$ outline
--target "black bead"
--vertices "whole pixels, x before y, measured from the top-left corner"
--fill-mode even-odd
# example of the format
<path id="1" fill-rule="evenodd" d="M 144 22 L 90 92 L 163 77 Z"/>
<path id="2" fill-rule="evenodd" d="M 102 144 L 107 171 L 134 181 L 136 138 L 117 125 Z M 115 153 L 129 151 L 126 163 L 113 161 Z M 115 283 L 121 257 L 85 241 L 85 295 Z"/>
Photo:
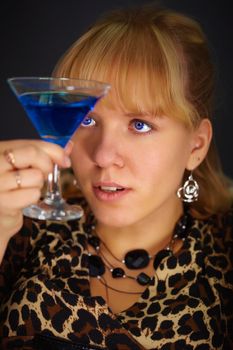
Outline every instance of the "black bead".
<path id="1" fill-rule="evenodd" d="M 125 257 L 125 265 L 130 269 L 139 269 L 147 267 L 149 263 L 150 259 L 149 255 L 147 251 L 143 249 L 135 249 L 137 250 L 132 250 L 127 253 Z"/>
<path id="2" fill-rule="evenodd" d="M 112 273 L 112 277 L 115 278 L 122 278 L 125 274 L 124 270 L 121 268 L 114 268 L 111 273 Z"/>
<path id="3" fill-rule="evenodd" d="M 189 225 L 189 223 L 190 217 L 188 213 L 187 213 L 183 215 L 183 216 L 177 224 L 176 224 L 174 232 L 180 239 L 186 238 L 187 234 L 187 228 Z"/>
<path id="4" fill-rule="evenodd" d="M 140 273 L 137 277 L 137 281 L 139 284 L 144 286 L 149 284 L 151 280 L 151 278 L 146 274 L 142 272 L 143 273 Z"/>
<path id="5" fill-rule="evenodd" d="M 92 247 L 96 249 L 97 248 L 99 247 L 100 243 L 100 239 L 96 236 L 89 236 L 88 238 L 88 242 Z"/>
<path id="6" fill-rule="evenodd" d="M 171 255 L 171 251 L 167 249 L 164 249 L 160 251 L 156 255 L 154 259 L 153 266 L 156 271 L 158 267 L 164 258 L 169 256 Z"/>
<path id="7" fill-rule="evenodd" d="M 96 255 L 90 255 L 92 256 L 88 256 L 88 260 L 89 274 L 91 277 L 95 277 L 103 275 L 105 272 L 105 267 L 103 262 L 101 258 L 102 257 L 100 257 Z"/>
<path id="8" fill-rule="evenodd" d="M 93 223 L 89 222 L 90 223 L 85 223 L 83 224 L 83 228 L 86 233 L 91 234 L 93 231 L 93 227 L 94 227 Z"/>

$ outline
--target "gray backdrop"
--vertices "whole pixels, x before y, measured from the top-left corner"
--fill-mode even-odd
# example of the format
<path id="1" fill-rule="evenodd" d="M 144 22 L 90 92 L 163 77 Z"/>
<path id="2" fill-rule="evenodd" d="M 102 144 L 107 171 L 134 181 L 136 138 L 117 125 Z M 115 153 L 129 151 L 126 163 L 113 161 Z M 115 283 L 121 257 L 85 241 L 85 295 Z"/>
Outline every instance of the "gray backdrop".
<path id="1" fill-rule="evenodd" d="M 9 0 L 1 5 L 0 16 L 1 43 L 0 48 L 1 73 L 0 82 L 0 114 L 1 118 L 0 139 L 21 138 L 38 138 L 37 134 L 18 102 L 6 83 L 6 78 L 14 76 L 43 76 L 50 75 L 54 65 L 63 53 L 88 27 L 102 12 L 126 5 L 149 3 L 151 1 L 133 0 L 83 0 L 23 0 L 19 1 Z M 218 73 L 218 81 L 214 120 L 215 139 L 218 147 L 224 170 L 228 176 L 233 177 L 233 159 L 232 121 L 233 99 L 231 95 L 233 84 L 233 76 L 232 61 L 233 57 L 232 22 L 232 13 L 226 1 L 214 0 L 161 0 L 160 3 L 175 9 L 183 11 L 198 20 L 202 25 L 209 39 Z"/>

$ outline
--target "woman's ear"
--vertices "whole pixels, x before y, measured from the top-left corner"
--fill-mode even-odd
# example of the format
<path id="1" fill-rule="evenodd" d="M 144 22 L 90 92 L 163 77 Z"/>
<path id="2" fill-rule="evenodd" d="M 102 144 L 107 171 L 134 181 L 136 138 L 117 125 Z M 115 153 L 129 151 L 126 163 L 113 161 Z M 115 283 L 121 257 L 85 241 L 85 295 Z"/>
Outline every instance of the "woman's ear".
<path id="1" fill-rule="evenodd" d="M 186 168 L 188 170 L 192 170 L 196 168 L 204 159 L 205 158 L 209 148 L 213 133 L 212 125 L 209 119 L 205 118 L 206 119 L 202 119 L 198 127 L 193 131 L 192 135 L 190 156 L 189 157 Z"/>

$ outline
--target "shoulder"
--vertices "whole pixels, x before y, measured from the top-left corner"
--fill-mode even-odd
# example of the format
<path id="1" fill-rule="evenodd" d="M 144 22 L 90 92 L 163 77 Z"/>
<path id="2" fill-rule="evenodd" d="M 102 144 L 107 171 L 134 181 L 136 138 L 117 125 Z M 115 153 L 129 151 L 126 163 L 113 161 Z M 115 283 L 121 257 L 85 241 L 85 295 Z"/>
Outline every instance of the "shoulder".
<path id="1" fill-rule="evenodd" d="M 205 258 L 205 270 L 208 277 L 215 279 L 216 282 L 225 286 L 227 286 L 233 289 L 233 207 L 229 211 L 212 215 L 206 219 L 202 220 L 196 220 L 195 227 L 194 231 L 200 241 L 201 245 Z"/>
<path id="2" fill-rule="evenodd" d="M 207 245 L 212 247 L 213 252 L 219 253 L 223 253 L 227 254 L 228 252 L 232 251 L 233 247 L 232 248 L 233 240 L 233 208 L 232 208 L 226 212 L 216 214 L 209 217 L 202 222 L 203 228 L 201 231 L 201 238 L 204 245 Z"/>
<path id="3" fill-rule="evenodd" d="M 207 218 L 203 219 L 199 219 L 193 218 L 192 235 L 196 236 L 202 243 L 203 247 L 208 246 L 212 247 L 216 252 L 221 251 L 223 252 L 228 250 L 232 245 L 226 246 L 227 241 L 229 243 L 233 242 L 233 206 L 231 209 L 225 212 L 220 212 L 216 214 L 212 215 Z"/>
<path id="4" fill-rule="evenodd" d="M 232 209 L 227 212 L 214 215 L 206 220 L 206 238 L 204 233 L 202 239 L 205 255 L 205 270 L 206 276 L 212 286 L 216 291 L 219 297 L 219 305 L 220 303 L 222 318 L 224 314 L 224 317 L 227 336 L 225 338 L 226 344 L 226 348 L 230 348 L 233 343 L 232 327 L 233 321 L 233 308 L 232 304 L 233 294 L 233 211 Z"/>

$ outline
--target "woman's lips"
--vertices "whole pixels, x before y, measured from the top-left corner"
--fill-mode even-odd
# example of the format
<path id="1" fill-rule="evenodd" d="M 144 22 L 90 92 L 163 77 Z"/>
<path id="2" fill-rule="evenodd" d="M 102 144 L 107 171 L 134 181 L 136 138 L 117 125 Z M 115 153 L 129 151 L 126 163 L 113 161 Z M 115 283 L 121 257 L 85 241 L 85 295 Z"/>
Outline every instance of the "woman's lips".
<path id="1" fill-rule="evenodd" d="M 98 199 L 102 201 L 110 201 L 117 200 L 125 196 L 131 189 L 118 184 L 116 183 L 103 182 L 99 183 L 95 183 L 93 186 L 93 191 L 94 193 L 97 198 Z"/>

